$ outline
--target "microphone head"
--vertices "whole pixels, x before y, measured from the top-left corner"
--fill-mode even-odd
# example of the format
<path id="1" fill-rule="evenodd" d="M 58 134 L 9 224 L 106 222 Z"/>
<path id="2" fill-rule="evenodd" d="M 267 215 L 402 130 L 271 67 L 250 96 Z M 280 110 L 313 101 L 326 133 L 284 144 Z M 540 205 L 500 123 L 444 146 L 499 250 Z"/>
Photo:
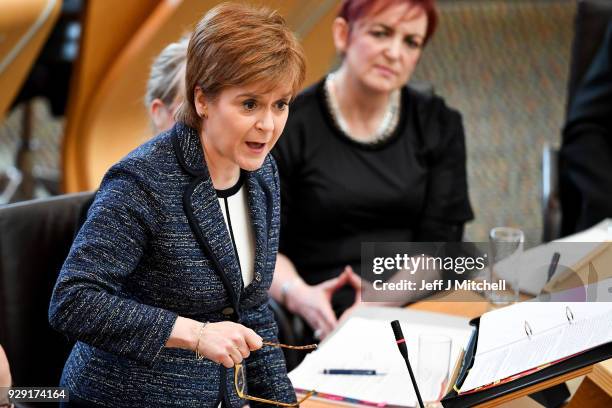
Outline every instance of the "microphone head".
<path id="1" fill-rule="evenodd" d="M 396 340 L 403 340 L 404 338 L 399 321 L 397 320 L 395 320 L 391 322 L 391 326 Z"/>

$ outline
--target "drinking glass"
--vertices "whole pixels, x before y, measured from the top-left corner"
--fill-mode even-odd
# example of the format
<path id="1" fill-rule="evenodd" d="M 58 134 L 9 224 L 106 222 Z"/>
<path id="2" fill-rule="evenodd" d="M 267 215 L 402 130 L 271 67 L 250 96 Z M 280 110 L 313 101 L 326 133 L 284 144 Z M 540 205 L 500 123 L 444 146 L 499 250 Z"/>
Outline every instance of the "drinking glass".
<path id="1" fill-rule="evenodd" d="M 497 227 L 490 230 L 489 238 L 489 271 L 488 282 L 492 286 L 485 291 L 487 298 L 494 306 L 503 306 L 519 301 L 519 291 L 520 263 L 524 245 L 524 234 L 522 230 L 516 228 L 506 227 Z"/>
<path id="2" fill-rule="evenodd" d="M 439 334 L 421 334 L 418 339 L 419 349 L 418 347 L 417 383 L 423 400 L 429 406 L 433 403 L 440 401 L 448 385 L 449 377 L 450 360 L 452 341 L 450 337 Z"/>

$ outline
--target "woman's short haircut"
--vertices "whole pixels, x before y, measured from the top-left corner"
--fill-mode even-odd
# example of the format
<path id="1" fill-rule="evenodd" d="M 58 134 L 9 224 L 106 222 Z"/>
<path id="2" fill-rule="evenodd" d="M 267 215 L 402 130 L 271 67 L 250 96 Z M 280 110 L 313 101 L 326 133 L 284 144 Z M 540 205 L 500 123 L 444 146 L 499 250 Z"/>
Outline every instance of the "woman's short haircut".
<path id="1" fill-rule="evenodd" d="M 435 0 L 343 0 L 338 16 L 343 18 L 351 26 L 357 21 L 362 18 L 369 15 L 375 15 L 391 6 L 404 3 L 413 6 L 421 7 L 424 11 L 427 17 L 427 26 L 424 41 L 425 45 L 435 32 L 438 22 L 438 15 L 435 3 Z"/>
<path id="2" fill-rule="evenodd" d="M 208 11 L 195 27 L 188 45 L 185 81 L 185 100 L 177 113 L 176 119 L 196 129 L 201 129 L 201 120 L 196 111 L 194 101 L 194 90 L 199 86 L 206 97 L 214 99 L 224 88 L 234 86 L 248 86 L 254 84 L 261 84 L 263 93 L 269 91 L 282 84 L 289 84 L 293 97 L 297 94 L 305 77 L 305 60 L 302 47 L 281 16 L 277 11 L 235 3 L 223 3 Z"/>
<path id="3" fill-rule="evenodd" d="M 169 107 L 176 101 L 178 97 L 183 98 L 183 92 L 185 64 L 189 37 L 185 36 L 178 41 L 170 44 L 164 48 L 161 52 L 155 59 L 151 67 L 145 95 L 145 106 L 149 108 L 154 99 L 160 99 L 165 105 Z"/>

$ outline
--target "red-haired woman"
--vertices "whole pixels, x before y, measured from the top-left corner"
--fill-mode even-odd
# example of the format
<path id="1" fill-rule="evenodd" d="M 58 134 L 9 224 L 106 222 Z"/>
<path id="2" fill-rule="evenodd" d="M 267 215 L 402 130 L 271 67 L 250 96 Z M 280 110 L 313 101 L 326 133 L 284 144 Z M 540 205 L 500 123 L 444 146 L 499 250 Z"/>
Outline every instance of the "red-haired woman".
<path id="1" fill-rule="evenodd" d="M 437 26 L 437 13 L 433 0 L 345 0 L 332 27 L 334 44 L 342 58 L 340 67 L 300 94 L 294 103 L 283 137 L 273 152 L 280 171 L 283 209 L 280 252 L 271 293 L 291 311 L 303 317 L 320 338 L 329 333 L 337 323 L 337 317 L 354 302 L 360 278 L 351 270 L 359 267 L 362 242 L 377 241 L 461 241 L 464 223 L 473 217 L 467 191 L 465 138 L 460 114 L 448 107 L 440 97 L 424 95 L 406 86 Z M 440 276 L 430 274 L 421 278 L 430 280 Z"/>

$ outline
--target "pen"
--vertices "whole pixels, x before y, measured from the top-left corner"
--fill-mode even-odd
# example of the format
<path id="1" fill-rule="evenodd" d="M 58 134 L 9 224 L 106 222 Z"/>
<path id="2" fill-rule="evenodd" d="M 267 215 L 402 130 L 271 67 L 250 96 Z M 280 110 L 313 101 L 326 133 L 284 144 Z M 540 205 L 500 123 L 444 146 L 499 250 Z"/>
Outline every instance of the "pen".
<path id="1" fill-rule="evenodd" d="M 551 281 L 550 280 L 554 274 L 557 268 L 560 257 L 560 253 L 556 251 L 553 255 L 549 268 L 548 273 L 547 281 Z"/>
<path id="2" fill-rule="evenodd" d="M 366 369 L 324 369 L 322 374 L 337 375 L 377 375 L 376 370 Z"/>

